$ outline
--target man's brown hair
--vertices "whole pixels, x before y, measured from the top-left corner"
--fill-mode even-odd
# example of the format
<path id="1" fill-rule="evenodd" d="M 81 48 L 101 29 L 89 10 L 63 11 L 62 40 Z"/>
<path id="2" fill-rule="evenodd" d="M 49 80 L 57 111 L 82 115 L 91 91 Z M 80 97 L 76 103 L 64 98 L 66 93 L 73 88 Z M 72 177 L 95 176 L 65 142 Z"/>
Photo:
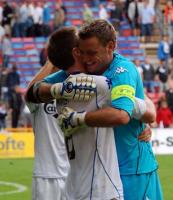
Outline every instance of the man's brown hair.
<path id="1" fill-rule="evenodd" d="M 79 31 L 79 38 L 84 40 L 89 38 L 94 37 L 98 38 L 100 42 L 101 42 L 103 46 L 106 46 L 110 40 L 111 41 L 116 42 L 116 32 L 114 28 L 110 23 L 105 20 L 98 19 L 100 20 L 95 20 L 90 23 L 87 23 L 83 25 Z"/>
<path id="2" fill-rule="evenodd" d="M 72 55 L 72 52 L 73 48 L 77 46 L 78 42 L 78 40 L 77 31 L 75 27 L 64 27 L 54 32 L 50 37 L 47 50 L 49 61 L 55 66 L 61 68 L 59 69 L 67 70 L 68 68 L 74 64 L 74 59 Z"/>

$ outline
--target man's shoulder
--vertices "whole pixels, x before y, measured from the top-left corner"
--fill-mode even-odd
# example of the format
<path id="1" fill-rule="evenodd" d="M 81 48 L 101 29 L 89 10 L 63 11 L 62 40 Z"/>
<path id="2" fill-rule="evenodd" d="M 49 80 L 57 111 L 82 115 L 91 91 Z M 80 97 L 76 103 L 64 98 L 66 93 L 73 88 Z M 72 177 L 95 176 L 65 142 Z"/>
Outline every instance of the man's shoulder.
<path id="1" fill-rule="evenodd" d="M 131 72 L 136 71 L 136 67 L 135 67 L 134 63 L 127 58 L 118 54 L 119 55 L 115 57 L 112 65 L 112 71 L 113 71 L 118 74 L 126 72 L 128 72 L 133 73 Z"/>
<path id="2" fill-rule="evenodd" d="M 37 104 L 30 102 L 26 102 L 26 106 L 27 106 L 31 114 L 36 113 L 41 106 L 41 104 Z"/>
<path id="3" fill-rule="evenodd" d="M 134 63 L 132 61 L 120 54 L 116 53 L 114 57 L 113 64 L 118 67 L 120 65 L 126 65 L 128 67 L 134 66 Z"/>
<path id="4" fill-rule="evenodd" d="M 59 71 L 49 75 L 43 79 L 45 82 L 52 83 L 52 84 L 57 82 L 61 82 L 65 80 L 68 76 L 66 72 L 62 70 Z"/>

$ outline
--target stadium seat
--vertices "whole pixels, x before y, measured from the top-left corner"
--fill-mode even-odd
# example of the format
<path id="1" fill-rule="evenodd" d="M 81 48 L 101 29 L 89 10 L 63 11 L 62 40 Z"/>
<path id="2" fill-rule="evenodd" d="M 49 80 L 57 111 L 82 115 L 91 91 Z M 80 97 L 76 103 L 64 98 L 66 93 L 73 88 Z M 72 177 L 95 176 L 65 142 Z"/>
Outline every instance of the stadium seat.
<path id="1" fill-rule="evenodd" d="M 68 7 L 73 6 L 75 6 L 75 2 L 69 1 L 64 1 L 64 6 Z"/>
<path id="2" fill-rule="evenodd" d="M 37 49 L 35 48 L 33 49 L 26 50 L 26 55 L 28 56 L 32 55 L 36 55 L 39 56 L 39 53 Z"/>
<path id="3" fill-rule="evenodd" d="M 31 56 L 30 58 L 29 56 L 29 61 L 32 62 L 39 62 L 39 60 L 40 60 L 38 56 Z"/>
<path id="4" fill-rule="evenodd" d="M 25 43 L 24 44 L 24 48 L 27 49 L 35 49 L 35 44 L 33 42 L 32 44 L 30 43 L 31 44 Z"/>
<path id="5" fill-rule="evenodd" d="M 22 49 L 24 47 L 23 42 L 13 42 L 12 44 L 12 48 L 15 49 Z"/>
<path id="6" fill-rule="evenodd" d="M 18 57 L 17 60 L 19 62 L 28 62 L 28 60 L 29 62 L 28 57 Z"/>
<path id="7" fill-rule="evenodd" d="M 11 41 L 14 42 L 22 42 L 23 39 L 21 38 L 12 38 Z"/>
<path id="8" fill-rule="evenodd" d="M 37 49 L 39 50 L 44 48 L 44 43 L 39 43 L 35 44 Z"/>
<path id="9" fill-rule="evenodd" d="M 45 37 L 36 37 L 35 40 L 36 43 L 45 43 L 47 40 L 47 38 Z"/>
<path id="10" fill-rule="evenodd" d="M 34 42 L 34 38 L 30 37 L 25 37 L 27 38 L 23 38 L 23 42 L 26 43 L 33 43 Z"/>

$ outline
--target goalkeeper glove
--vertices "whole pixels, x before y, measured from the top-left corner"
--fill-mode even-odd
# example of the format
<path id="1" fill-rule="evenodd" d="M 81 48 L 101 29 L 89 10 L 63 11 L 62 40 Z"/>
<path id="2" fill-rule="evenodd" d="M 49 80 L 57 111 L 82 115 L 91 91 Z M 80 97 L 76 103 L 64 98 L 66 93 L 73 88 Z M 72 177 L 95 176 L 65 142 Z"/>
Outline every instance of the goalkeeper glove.
<path id="1" fill-rule="evenodd" d="M 94 78 L 91 76 L 83 74 L 83 75 L 80 74 L 79 76 L 71 75 L 62 83 L 59 83 L 53 84 L 50 91 L 53 98 L 54 97 L 56 99 L 64 98 L 65 99 L 72 99 L 76 101 L 87 101 L 91 99 L 95 94 L 96 90 L 96 84 Z"/>
<path id="2" fill-rule="evenodd" d="M 78 112 L 68 107 L 64 107 L 61 112 L 57 119 L 60 126 L 63 132 L 65 137 L 69 137 L 73 134 L 79 129 L 86 126 L 85 122 L 85 118 L 86 112 Z"/>
<path id="3" fill-rule="evenodd" d="M 145 101 L 142 99 L 135 97 L 135 99 L 134 108 L 132 113 L 132 117 L 139 120 L 140 119 L 141 119 L 144 114 L 145 113 L 147 109 Z"/>

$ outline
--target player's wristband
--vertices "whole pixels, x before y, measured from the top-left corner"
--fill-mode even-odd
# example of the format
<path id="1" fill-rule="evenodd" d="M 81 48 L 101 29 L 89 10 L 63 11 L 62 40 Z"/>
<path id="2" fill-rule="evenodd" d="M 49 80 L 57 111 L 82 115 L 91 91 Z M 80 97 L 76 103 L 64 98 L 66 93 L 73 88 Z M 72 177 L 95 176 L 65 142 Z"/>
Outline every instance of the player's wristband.
<path id="1" fill-rule="evenodd" d="M 133 118 L 138 119 L 138 120 L 142 118 L 142 117 L 145 113 L 147 111 L 147 107 L 145 101 L 142 99 L 135 97 L 135 102 L 134 109 L 132 115 Z"/>
<path id="2" fill-rule="evenodd" d="M 86 112 L 74 112 L 73 114 L 72 112 L 71 122 L 73 126 L 83 126 L 84 125 L 85 126 L 86 125 L 85 120 Z"/>
<path id="3" fill-rule="evenodd" d="M 63 84 L 61 83 L 55 83 L 57 84 L 53 84 L 51 87 L 50 92 L 53 98 L 58 99 L 62 97 L 61 94 L 61 92 Z"/>

